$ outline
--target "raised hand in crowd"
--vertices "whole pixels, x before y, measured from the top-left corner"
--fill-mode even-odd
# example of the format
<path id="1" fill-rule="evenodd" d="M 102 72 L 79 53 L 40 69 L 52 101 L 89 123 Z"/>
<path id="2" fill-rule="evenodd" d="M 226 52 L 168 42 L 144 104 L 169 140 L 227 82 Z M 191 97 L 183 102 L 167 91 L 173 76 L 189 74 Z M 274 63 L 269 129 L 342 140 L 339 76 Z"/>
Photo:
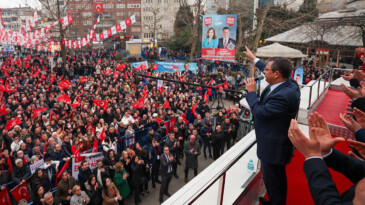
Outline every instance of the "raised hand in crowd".
<path id="1" fill-rule="evenodd" d="M 307 159 L 311 157 L 320 157 L 321 155 L 321 149 L 320 144 L 315 134 L 310 135 L 310 138 L 307 137 L 302 133 L 296 120 L 292 119 L 289 129 L 288 134 L 289 138 L 293 144 L 303 156 Z"/>
<path id="2" fill-rule="evenodd" d="M 341 86 L 345 94 L 350 98 L 351 98 L 351 99 L 364 97 L 363 87 L 362 89 L 360 86 L 356 89 L 353 89 L 349 87 L 342 83 Z"/>
<path id="3" fill-rule="evenodd" d="M 354 110 L 353 114 L 355 115 L 357 122 L 361 127 L 363 129 L 365 129 L 365 112 L 362 111 L 356 108 L 354 108 Z"/>
<path id="4" fill-rule="evenodd" d="M 365 143 L 349 139 L 348 140 L 346 140 L 350 143 L 349 144 L 353 146 L 358 152 L 361 156 L 361 157 L 356 154 L 352 151 L 348 151 L 350 152 L 348 154 L 352 157 L 357 159 L 360 160 L 364 161 L 365 155 Z"/>
<path id="5" fill-rule="evenodd" d="M 333 146 L 337 144 L 339 142 L 345 141 L 345 139 L 341 137 L 337 137 L 333 138 L 331 134 L 327 124 L 323 116 L 316 112 L 313 112 L 308 119 L 309 130 L 309 135 L 312 137 L 311 135 L 315 135 L 318 140 L 320 143 L 321 151 L 322 155 L 328 154 Z"/>
<path id="6" fill-rule="evenodd" d="M 361 129 L 361 127 L 359 123 L 353 119 L 354 118 L 349 115 L 340 113 L 340 118 L 343 123 L 346 127 L 348 129 L 352 132 L 356 132 L 359 129 Z"/>
<path id="7" fill-rule="evenodd" d="M 354 75 L 354 79 L 355 78 L 361 81 L 365 80 L 365 73 L 364 72 L 360 70 L 354 69 L 353 71 Z"/>

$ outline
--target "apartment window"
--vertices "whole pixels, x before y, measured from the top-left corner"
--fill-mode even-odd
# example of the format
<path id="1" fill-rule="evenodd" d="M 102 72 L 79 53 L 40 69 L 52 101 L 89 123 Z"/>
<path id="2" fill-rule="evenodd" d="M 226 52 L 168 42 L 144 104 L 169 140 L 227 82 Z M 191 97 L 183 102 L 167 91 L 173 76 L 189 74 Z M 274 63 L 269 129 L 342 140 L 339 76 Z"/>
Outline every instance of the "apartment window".
<path id="1" fill-rule="evenodd" d="M 86 20 L 88 21 L 83 21 L 83 25 L 92 25 L 92 21 Z"/>
<path id="2" fill-rule="evenodd" d="M 129 4 L 128 3 L 127 8 L 140 8 L 140 4 Z"/>
<path id="3" fill-rule="evenodd" d="M 113 9 L 114 8 L 114 4 L 103 4 L 103 8 L 106 9 Z"/>
<path id="4" fill-rule="evenodd" d="M 124 16 L 126 14 L 123 12 L 117 12 L 117 16 Z"/>
<path id="5" fill-rule="evenodd" d="M 153 3 L 153 0 L 146 0 L 146 3 Z"/>
<path id="6" fill-rule="evenodd" d="M 168 0 L 164 0 L 164 3 L 168 3 Z M 176 1 L 177 0 L 175 0 L 175 1 Z"/>
<path id="7" fill-rule="evenodd" d="M 92 15 L 92 13 L 90 12 L 86 12 L 82 13 L 82 16 L 85 17 L 91 17 Z"/>
<path id="8" fill-rule="evenodd" d="M 125 4 L 116 4 L 116 8 L 125 8 Z"/>
<path id="9" fill-rule="evenodd" d="M 103 14 L 105 18 L 110 18 L 112 16 L 111 13 L 106 12 L 104 13 Z"/>

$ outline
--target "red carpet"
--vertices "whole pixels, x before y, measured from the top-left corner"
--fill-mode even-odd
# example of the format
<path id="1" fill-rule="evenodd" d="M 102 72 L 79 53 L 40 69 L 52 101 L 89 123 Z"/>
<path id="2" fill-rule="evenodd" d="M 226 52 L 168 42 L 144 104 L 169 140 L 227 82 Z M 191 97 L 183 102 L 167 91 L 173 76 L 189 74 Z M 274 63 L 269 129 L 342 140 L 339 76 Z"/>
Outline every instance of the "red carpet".
<path id="1" fill-rule="evenodd" d="M 343 91 L 331 90 L 329 90 L 323 100 L 317 108 L 316 111 L 322 115 L 326 119 L 327 123 L 328 123 L 340 126 L 344 126 L 339 117 L 340 112 L 341 113 L 349 113 L 349 111 L 345 110 L 351 108 L 349 107 L 348 107 L 350 99 Z"/>
<path id="2" fill-rule="evenodd" d="M 296 150 L 292 159 L 291 163 L 287 166 L 286 170 L 287 170 L 288 184 L 287 205 L 310 205 L 314 204 L 309 189 L 303 169 L 304 157 Z M 350 181 L 340 173 L 337 172 L 330 169 L 330 172 L 340 194 L 341 194 L 353 185 L 351 181 Z M 349 153 L 350 149 L 347 142 L 343 142 L 336 145 L 335 148 L 345 153 Z M 264 197 L 267 198 L 267 193 Z"/>

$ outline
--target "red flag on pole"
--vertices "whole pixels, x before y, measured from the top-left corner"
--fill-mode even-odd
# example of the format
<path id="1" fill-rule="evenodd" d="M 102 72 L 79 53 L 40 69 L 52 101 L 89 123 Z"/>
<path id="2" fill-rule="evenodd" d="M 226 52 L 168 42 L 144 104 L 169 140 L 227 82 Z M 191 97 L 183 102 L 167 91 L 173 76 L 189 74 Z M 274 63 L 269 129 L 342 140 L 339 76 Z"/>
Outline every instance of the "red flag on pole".
<path id="1" fill-rule="evenodd" d="M 70 87 L 71 83 L 65 80 L 63 80 L 58 84 L 61 90 L 68 89 Z"/>
<path id="2" fill-rule="evenodd" d="M 26 201 L 30 201 L 28 190 L 26 184 L 26 182 L 22 183 L 24 184 L 19 185 L 12 190 L 11 189 L 11 193 L 17 202 L 19 203 L 20 200 L 25 199 Z"/>
<path id="3" fill-rule="evenodd" d="M 118 71 L 117 73 L 116 70 L 113 75 L 114 80 L 115 79 L 118 79 L 119 75 L 120 75 Z"/>
<path id="4" fill-rule="evenodd" d="M 101 133 L 100 136 L 100 142 L 101 144 L 104 140 L 106 136 L 105 133 L 105 128 L 103 128 Z"/>
<path id="5" fill-rule="evenodd" d="M 93 153 L 98 151 L 98 145 L 96 137 L 94 139 L 94 143 L 92 151 Z"/>
<path id="6" fill-rule="evenodd" d="M 85 81 L 85 76 L 82 76 L 80 80 L 80 84 L 83 84 L 86 80 Z"/>
<path id="7" fill-rule="evenodd" d="M 106 111 L 108 107 L 108 101 L 106 100 L 93 100 L 94 103 L 98 106 L 102 107 L 104 111 Z"/>
<path id="8" fill-rule="evenodd" d="M 12 170 L 13 166 L 9 155 L 7 158 L 7 164 L 9 165 L 8 172 L 11 177 L 12 174 Z"/>
<path id="9" fill-rule="evenodd" d="M 5 116 L 7 114 L 5 104 L 3 101 L 2 104 L 0 108 L 0 112 Z"/>
<path id="10" fill-rule="evenodd" d="M 155 64 L 153 67 L 154 70 L 158 70 L 158 64 Z"/>
<path id="11" fill-rule="evenodd" d="M 140 109 L 144 107 L 144 97 L 141 97 L 137 102 L 132 104 L 133 107 L 137 109 Z"/>
<path id="12" fill-rule="evenodd" d="M 170 105 L 168 100 L 166 100 L 162 107 L 163 108 L 170 108 Z"/>
<path id="13" fill-rule="evenodd" d="M 72 100 L 70 98 L 67 94 L 65 94 L 57 98 L 57 102 L 58 101 L 66 103 Z"/>
<path id="14" fill-rule="evenodd" d="M 44 159 L 46 151 L 47 145 L 47 140 L 44 144 L 43 156 L 43 160 Z"/>
<path id="15" fill-rule="evenodd" d="M 62 176 L 62 172 L 66 170 L 69 166 L 70 160 L 67 160 L 63 167 L 62 168 L 57 174 L 56 179 L 60 178 Z"/>
<path id="16" fill-rule="evenodd" d="M 195 118 L 197 115 L 196 111 L 197 103 L 193 105 L 192 108 L 192 112 L 190 113 L 194 114 Z"/>
<path id="17" fill-rule="evenodd" d="M 209 100 L 207 93 L 208 95 L 208 92 L 207 92 L 205 92 L 204 96 L 204 100 L 207 104 Z"/>
<path id="18" fill-rule="evenodd" d="M 7 132 L 7 130 L 11 130 L 13 128 L 17 125 L 21 124 L 23 122 L 17 117 L 16 117 L 11 120 L 7 121 L 5 129 Z"/>
<path id="19" fill-rule="evenodd" d="M 80 97 L 77 102 L 73 104 L 71 104 L 71 106 L 74 110 L 75 109 L 80 105 L 81 99 Z"/>
<path id="20" fill-rule="evenodd" d="M 0 196 L 1 202 L 0 204 L 7 205 L 11 205 L 11 201 L 9 197 L 7 189 L 4 189 L 4 190 L 0 192 Z"/>
<path id="21" fill-rule="evenodd" d="M 223 83 L 224 89 L 228 89 L 228 82 L 226 81 Z"/>
<path id="22" fill-rule="evenodd" d="M 38 116 L 44 111 L 48 109 L 49 108 L 39 108 L 41 109 L 37 109 L 33 110 L 33 114 L 32 119 L 34 119 Z"/>

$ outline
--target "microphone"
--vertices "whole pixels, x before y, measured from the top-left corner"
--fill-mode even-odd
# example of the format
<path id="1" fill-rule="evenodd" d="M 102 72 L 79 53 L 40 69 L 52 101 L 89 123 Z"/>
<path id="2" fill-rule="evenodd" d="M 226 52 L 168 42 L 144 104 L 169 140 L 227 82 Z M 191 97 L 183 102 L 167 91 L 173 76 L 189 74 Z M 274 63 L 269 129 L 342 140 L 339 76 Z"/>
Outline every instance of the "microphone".
<path id="1" fill-rule="evenodd" d="M 253 79 L 256 81 L 265 79 L 264 78 L 264 76 L 260 76 L 262 75 L 259 76 Z M 238 86 L 243 86 L 246 84 L 243 82 L 238 84 L 240 85 Z"/>

